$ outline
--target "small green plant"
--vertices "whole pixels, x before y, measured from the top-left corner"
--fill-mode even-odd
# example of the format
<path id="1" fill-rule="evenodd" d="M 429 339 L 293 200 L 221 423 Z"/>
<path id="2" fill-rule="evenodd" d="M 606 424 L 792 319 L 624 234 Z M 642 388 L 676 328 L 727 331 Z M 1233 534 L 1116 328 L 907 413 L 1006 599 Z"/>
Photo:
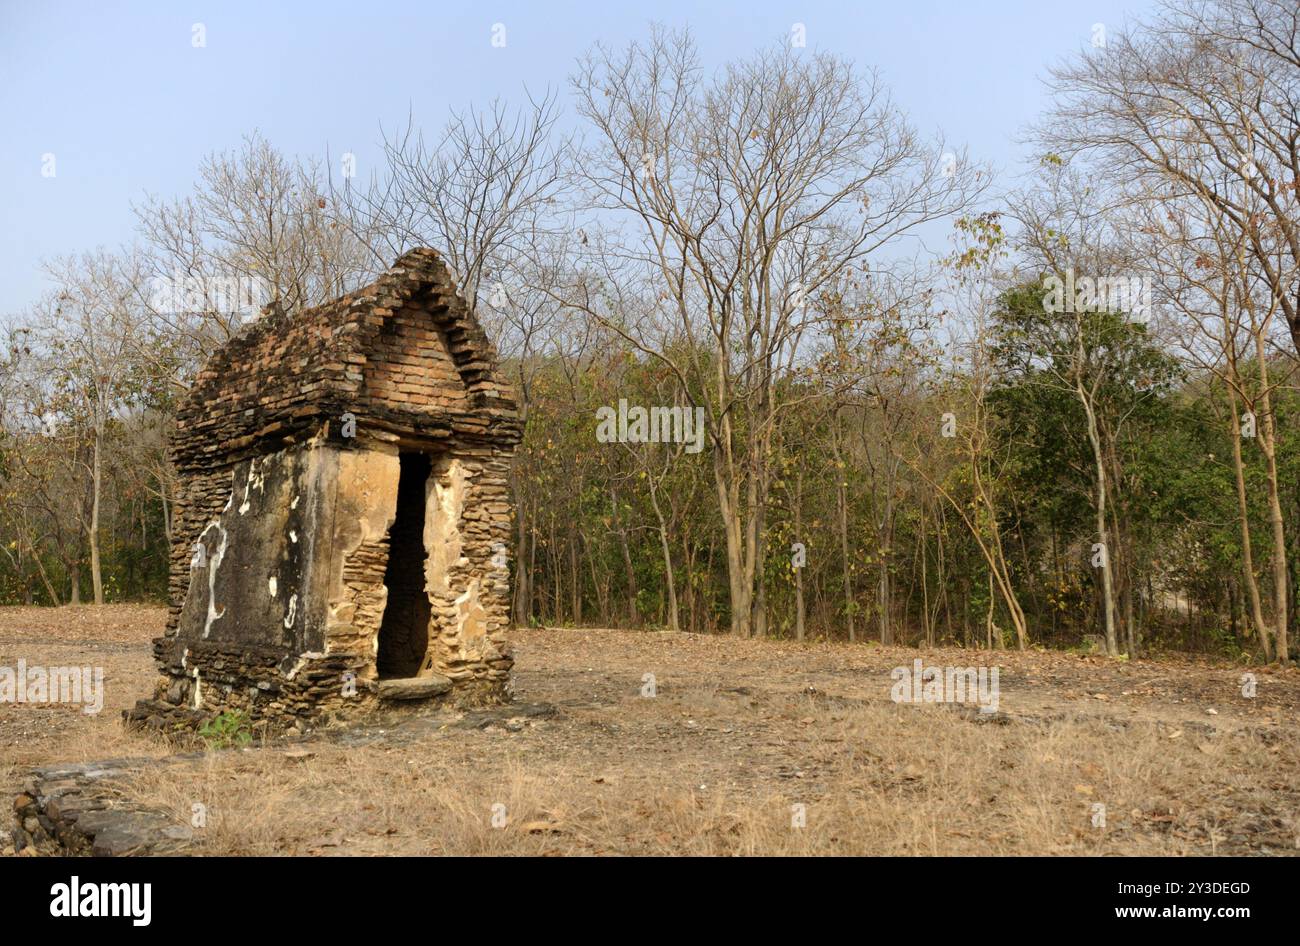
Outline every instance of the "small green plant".
<path id="1" fill-rule="evenodd" d="M 210 748 L 221 749 L 244 746 L 250 743 L 253 738 L 247 714 L 242 711 L 224 711 L 207 721 L 198 729 L 198 734 Z"/>

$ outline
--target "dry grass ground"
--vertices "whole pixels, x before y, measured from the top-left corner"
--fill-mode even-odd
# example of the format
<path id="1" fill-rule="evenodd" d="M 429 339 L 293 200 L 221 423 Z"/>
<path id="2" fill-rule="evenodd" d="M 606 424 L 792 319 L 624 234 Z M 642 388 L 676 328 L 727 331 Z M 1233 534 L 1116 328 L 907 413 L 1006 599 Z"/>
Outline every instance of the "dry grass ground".
<path id="1" fill-rule="evenodd" d="M 1166 659 L 1125 662 L 1071 654 L 909 650 L 821 643 L 801 645 L 663 633 L 598 630 L 530 630 L 515 633 L 519 701 L 555 705 L 554 715 L 463 719 L 450 712 L 352 733 L 206 754 L 203 758 L 147 768 L 121 787 L 124 799 L 169 810 L 187 824 L 196 802 L 208 810 L 196 852 L 228 854 L 1133 854 L 1300 854 L 1300 672 L 1256 668 L 1257 696 L 1241 695 L 1241 667 L 1206 660 Z M 51 610 L 0 608 L 0 666 L 97 664 L 105 667 L 105 710 L 91 717 L 69 707 L 0 705 L 0 781 L 7 786 L 33 765 L 128 755 L 163 755 L 165 745 L 121 731 L 119 712 L 151 689 L 154 676 L 147 642 L 162 627 L 162 609 L 110 607 Z M 961 706 L 893 704 L 890 671 L 919 657 L 928 665 L 1000 666 L 1000 713 L 988 718 Z M 642 696 L 646 673 L 655 677 L 656 696 Z M 1097 804 L 1105 806 L 1105 826 L 1092 824 Z M 800 805 L 807 824 L 791 826 Z"/>

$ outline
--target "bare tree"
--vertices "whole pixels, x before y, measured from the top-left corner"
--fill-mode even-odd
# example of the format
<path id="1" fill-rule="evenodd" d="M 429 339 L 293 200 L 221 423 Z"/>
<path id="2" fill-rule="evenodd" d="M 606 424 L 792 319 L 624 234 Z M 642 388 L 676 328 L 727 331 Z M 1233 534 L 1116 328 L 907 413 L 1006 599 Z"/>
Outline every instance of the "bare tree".
<path id="1" fill-rule="evenodd" d="M 370 255 L 332 204 L 327 179 L 318 163 L 287 158 L 258 133 L 246 136 L 239 150 L 210 154 L 199 169 L 199 180 L 192 195 L 168 201 L 149 196 L 136 210 L 149 264 L 137 288 L 140 304 L 151 310 L 160 334 L 182 349 L 184 374 L 197 366 L 215 346 L 226 341 L 268 304 L 287 312 L 322 304 L 355 287 L 370 271 Z"/>
<path id="2" fill-rule="evenodd" d="M 1006 254 L 1002 226 L 996 213 L 960 219 L 956 234 L 961 248 L 950 260 L 952 282 L 950 297 L 967 315 L 963 334 L 953 337 L 950 364 L 937 377 L 935 404 L 952 397 L 964 411 L 946 411 L 928 427 L 918 425 L 913 429 L 917 444 L 905 461 L 942 501 L 953 509 L 974 541 L 988 572 L 989 605 L 985 623 L 987 647 L 1002 647 L 1001 634 L 994 620 L 995 596 L 1000 597 L 1011 622 L 1018 648 L 1024 650 L 1029 644 L 1028 621 L 1017 590 L 1005 541 L 1002 519 L 1010 502 L 1006 487 L 1006 472 L 1012 461 L 997 438 L 990 396 L 998 379 L 992 351 L 990 317 L 997 300 L 998 286 L 1005 278 L 998 265 Z M 952 482 L 947 482 L 940 452 L 933 447 L 950 442 L 955 448 Z"/>
<path id="3" fill-rule="evenodd" d="M 1246 235 L 1230 224 L 1217 206 L 1192 194 L 1175 202 L 1162 195 L 1155 199 L 1135 203 L 1136 236 L 1145 242 L 1145 256 L 1164 289 L 1161 293 L 1181 326 L 1191 325 L 1193 332 L 1174 332 L 1188 360 L 1216 376 L 1223 384 L 1229 405 L 1228 418 L 1242 547 L 1242 576 L 1253 626 L 1267 659 L 1273 659 L 1275 637 L 1284 655 L 1288 646 L 1286 622 L 1287 592 L 1286 544 L 1276 457 L 1276 425 L 1272 394 L 1279 383 L 1270 380 L 1268 341 L 1279 305 L 1245 250 Z M 1264 457 L 1273 545 L 1274 610 L 1279 616 L 1272 633 L 1264 616 L 1255 568 L 1242 439 L 1257 438 Z M 1253 357 L 1256 365 L 1253 379 L 1241 364 Z"/>
<path id="4" fill-rule="evenodd" d="M 1095 532 L 1094 567 L 1100 572 L 1105 636 L 1109 654 L 1119 654 L 1119 599 L 1132 593 L 1127 534 L 1118 515 L 1116 496 L 1122 475 L 1117 445 L 1132 411 L 1109 403 L 1116 386 L 1123 384 L 1132 366 L 1131 325 L 1151 317 L 1140 291 L 1131 292 L 1130 276 L 1148 271 L 1143 260 L 1131 257 L 1122 227 L 1128 196 L 1121 188 L 1100 186 L 1091 176 L 1052 154 L 1044 160 L 1038 181 L 1010 198 L 1010 214 L 1022 225 L 1016 236 L 1024 258 L 1034 272 L 1056 278 L 1062 307 L 1051 318 L 1038 321 L 1034 383 L 1071 394 L 1084 414 L 1086 441 L 1091 452 Z M 1128 653 L 1136 652 L 1137 634 L 1127 606 L 1123 623 Z M 1074 289 L 1074 273 L 1088 289 Z M 1133 393 L 1140 398 L 1153 396 L 1151 390 Z M 1124 586 L 1117 589 L 1117 574 Z"/>
<path id="5" fill-rule="evenodd" d="M 1180 0 L 1167 6 L 1150 22 L 1114 36 L 1104 48 L 1079 56 L 1052 72 L 1057 106 L 1039 129 L 1041 140 L 1062 156 L 1085 152 L 1103 175 L 1176 197 L 1191 193 L 1215 207 L 1225 221 L 1242 234 L 1244 248 L 1265 278 L 1300 350 L 1300 216 L 1296 213 L 1300 170 L 1300 9 L 1290 0 Z"/>
<path id="6" fill-rule="evenodd" d="M 59 287 L 56 296 L 48 301 L 34 327 L 45 356 L 45 367 L 58 389 L 70 395 L 67 404 L 70 423 L 84 423 L 89 435 L 90 450 L 86 462 L 88 510 L 82 521 L 88 545 L 94 601 L 99 606 L 104 601 L 100 545 L 101 515 L 108 426 L 137 380 L 137 356 L 143 320 L 135 302 L 141 275 L 141 259 L 134 255 L 117 256 L 100 252 L 57 261 L 49 268 Z"/>
<path id="7" fill-rule="evenodd" d="M 559 112 L 556 96 L 548 94 L 515 111 L 498 98 L 485 109 L 454 112 L 437 140 L 427 145 L 412 116 L 392 135 L 383 135 L 386 167 L 363 188 L 353 188 L 347 179 L 333 192 L 346 211 L 351 232 L 368 245 L 374 265 L 381 267 L 413 246 L 431 246 L 443 252 L 471 309 L 477 307 L 482 290 L 506 294 L 520 282 L 519 273 L 534 257 L 539 236 L 565 225 L 558 211 L 568 183 L 569 142 L 555 133 Z"/>
<path id="8" fill-rule="evenodd" d="M 598 45 L 581 61 L 572 82 L 580 113 L 596 132 L 596 142 L 580 163 L 593 203 L 610 228 L 606 236 L 577 251 L 585 271 L 566 295 L 567 304 L 613 328 L 639 351 L 665 362 L 692 401 L 703 401 L 725 540 L 733 632 L 746 637 L 765 628 L 763 570 L 773 428 L 786 405 L 778 393 L 778 380 L 798 355 L 799 341 L 816 320 L 805 300 L 847 269 L 922 222 L 960 209 L 979 189 L 978 172 L 961 162 L 944 163 L 942 147 L 927 147 L 893 106 L 875 76 L 861 77 L 845 62 L 828 55 L 777 48 L 729 65 L 712 81 L 703 76 L 690 35 L 654 28 L 650 40 L 619 53 Z M 659 341 L 666 333 L 683 339 L 683 354 L 666 352 Z M 645 293 L 656 305 L 645 318 L 631 297 Z"/>

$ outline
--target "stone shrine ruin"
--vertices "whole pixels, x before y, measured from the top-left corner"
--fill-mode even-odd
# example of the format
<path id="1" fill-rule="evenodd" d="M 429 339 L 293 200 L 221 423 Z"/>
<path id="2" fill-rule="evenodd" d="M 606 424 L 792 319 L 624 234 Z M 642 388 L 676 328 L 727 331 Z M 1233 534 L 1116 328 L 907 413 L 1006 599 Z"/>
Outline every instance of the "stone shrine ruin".
<path id="1" fill-rule="evenodd" d="M 495 351 L 459 295 L 446 265 L 433 249 L 407 252 L 376 283 L 320 307 L 287 316 L 269 312 L 212 355 L 180 407 L 170 449 L 180 480 L 171 557 L 169 619 L 153 650 L 164 674 L 154 696 L 126 713 L 129 721 L 167 728 L 230 709 L 286 726 L 369 712 L 390 702 L 432 698 L 466 705 L 505 699 L 512 662 L 506 639 L 510 598 L 506 554 L 510 525 L 507 475 L 520 430 L 513 400 L 497 374 Z"/>

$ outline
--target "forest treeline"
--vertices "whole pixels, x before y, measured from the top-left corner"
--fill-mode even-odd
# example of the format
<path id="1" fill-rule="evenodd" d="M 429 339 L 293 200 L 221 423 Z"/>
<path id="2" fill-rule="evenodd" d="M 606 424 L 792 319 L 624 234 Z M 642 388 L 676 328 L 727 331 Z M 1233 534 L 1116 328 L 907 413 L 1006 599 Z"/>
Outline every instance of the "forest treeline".
<path id="1" fill-rule="evenodd" d="M 1094 646 L 1115 654 L 1180 648 L 1286 660 L 1300 591 L 1300 461 L 1293 434 L 1300 409 L 1295 338 L 1300 329 L 1299 13 L 1282 0 L 1184 2 L 1052 69 L 1053 107 L 1032 130 L 1033 162 L 1012 180 L 909 124 L 878 76 L 840 58 L 783 41 L 715 70 L 703 68 L 689 33 L 656 28 L 624 50 L 593 46 L 561 93 L 465 108 L 427 138 L 414 119 L 383 138 L 382 161 L 365 174 L 350 153 L 312 161 L 282 154 L 260 133 L 204 161 L 190 195 L 140 198 L 131 242 L 50 261 L 51 293 L 6 321 L 0 397 L 0 602 L 40 604 L 162 599 L 176 486 L 165 448 L 174 405 L 203 359 L 269 305 L 294 311 L 367 283 L 412 245 L 442 250 L 500 352 L 526 427 L 513 475 L 515 620 L 524 624 L 580 624 L 967 647 Z M 598 436 L 599 418 L 640 409 L 700 425 L 651 439 L 623 426 Z"/>

